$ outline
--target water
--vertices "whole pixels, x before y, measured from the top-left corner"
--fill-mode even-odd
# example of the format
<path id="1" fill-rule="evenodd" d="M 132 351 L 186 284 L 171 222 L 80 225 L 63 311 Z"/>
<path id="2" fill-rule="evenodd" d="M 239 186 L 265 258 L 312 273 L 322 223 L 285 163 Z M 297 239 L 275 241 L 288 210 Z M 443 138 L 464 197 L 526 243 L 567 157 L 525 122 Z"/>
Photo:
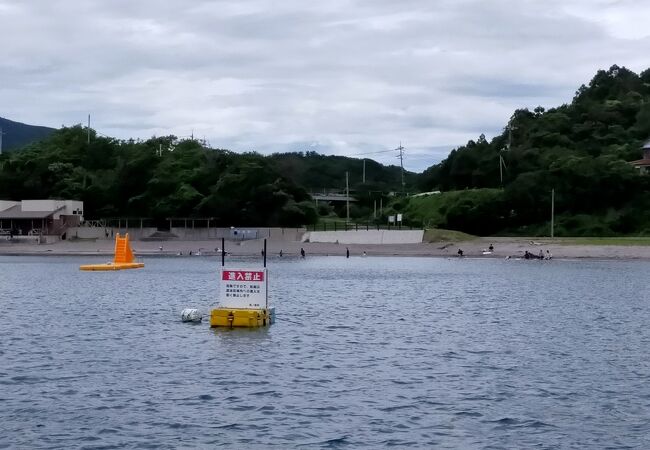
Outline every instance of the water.
<path id="1" fill-rule="evenodd" d="M 412 258 L 342 258 L 272 259 L 270 292 L 278 313 L 278 322 L 268 329 L 231 331 L 180 323 L 180 310 L 190 306 L 208 311 L 218 290 L 218 258 L 148 258 L 144 270 L 109 273 L 80 273 L 77 265 L 104 259 L 61 257 L 0 257 L 0 448 L 316 448 L 642 448 L 650 448 L 649 296 L 645 283 L 650 266 L 648 262 L 520 261 Z M 256 262 L 245 259 L 234 264 L 250 268 Z"/>

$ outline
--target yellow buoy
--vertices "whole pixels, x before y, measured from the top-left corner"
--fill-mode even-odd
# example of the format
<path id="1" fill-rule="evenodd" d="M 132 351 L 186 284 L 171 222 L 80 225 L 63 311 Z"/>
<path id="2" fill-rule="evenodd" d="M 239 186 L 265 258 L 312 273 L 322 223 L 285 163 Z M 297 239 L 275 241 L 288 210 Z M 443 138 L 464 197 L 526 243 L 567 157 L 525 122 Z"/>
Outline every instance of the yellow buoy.
<path id="1" fill-rule="evenodd" d="M 243 309 L 217 308 L 211 311 L 210 322 L 211 327 L 247 327 L 251 328 L 271 325 L 275 319 L 275 313 L 274 308 L 262 309 Z"/>
<path id="2" fill-rule="evenodd" d="M 211 310 L 210 321 L 211 327 L 245 327 L 252 328 L 268 326 L 275 322 L 275 308 L 269 307 L 268 296 L 268 273 L 266 268 L 256 269 L 236 269 L 223 267 L 221 271 L 221 279 L 218 306 Z"/>
<path id="3" fill-rule="evenodd" d="M 135 259 L 132 250 L 130 246 L 128 233 L 123 237 L 118 233 L 116 236 L 114 258 L 113 262 L 102 264 L 97 264 L 81 265 L 79 270 L 86 271 L 112 271 L 128 269 L 140 268 L 144 267 L 144 263 L 134 262 Z"/>

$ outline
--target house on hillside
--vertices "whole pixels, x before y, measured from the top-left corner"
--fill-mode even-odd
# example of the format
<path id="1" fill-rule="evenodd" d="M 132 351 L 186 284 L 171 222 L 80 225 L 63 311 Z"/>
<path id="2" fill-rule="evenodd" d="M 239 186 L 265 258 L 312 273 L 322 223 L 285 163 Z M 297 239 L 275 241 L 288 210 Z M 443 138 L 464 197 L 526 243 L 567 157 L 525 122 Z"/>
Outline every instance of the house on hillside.
<path id="1" fill-rule="evenodd" d="M 650 172 L 650 139 L 642 146 L 643 158 L 638 160 L 632 161 L 629 163 L 639 170 L 641 174 L 646 174 Z"/>
<path id="2" fill-rule="evenodd" d="M 0 200 L 0 234 L 14 235 L 47 236 L 57 236 L 64 239 L 68 227 L 79 226 L 83 221 L 83 202 L 71 200 L 32 200 L 12 201 Z"/>

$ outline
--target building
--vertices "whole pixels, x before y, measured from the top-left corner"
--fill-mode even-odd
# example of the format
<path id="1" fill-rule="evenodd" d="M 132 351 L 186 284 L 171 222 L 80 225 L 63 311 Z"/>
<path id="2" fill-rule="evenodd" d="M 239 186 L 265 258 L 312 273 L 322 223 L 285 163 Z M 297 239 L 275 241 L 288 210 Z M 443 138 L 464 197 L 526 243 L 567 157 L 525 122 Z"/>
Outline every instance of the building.
<path id="1" fill-rule="evenodd" d="M 83 202 L 72 200 L 32 200 L 12 201 L 0 200 L 0 229 L 4 234 L 42 236 L 58 236 L 64 239 L 67 228 L 80 225 L 83 221 Z"/>
<path id="2" fill-rule="evenodd" d="M 642 150 L 643 154 L 643 158 L 635 161 L 632 161 L 629 163 L 639 170 L 641 174 L 645 174 L 650 172 L 650 139 L 643 145 Z"/>

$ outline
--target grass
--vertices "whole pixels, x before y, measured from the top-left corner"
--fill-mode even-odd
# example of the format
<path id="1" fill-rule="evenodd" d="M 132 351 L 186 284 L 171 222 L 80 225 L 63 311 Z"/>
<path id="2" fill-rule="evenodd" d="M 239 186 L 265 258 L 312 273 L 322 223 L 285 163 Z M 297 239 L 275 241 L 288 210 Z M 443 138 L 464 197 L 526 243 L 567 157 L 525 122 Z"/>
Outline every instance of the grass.
<path id="1" fill-rule="evenodd" d="M 570 238 L 556 238 L 558 244 L 571 245 L 608 245 L 631 246 L 650 246 L 650 237 L 574 237 Z"/>
<path id="2" fill-rule="evenodd" d="M 455 241 L 460 242 L 473 240 L 478 238 L 472 235 L 457 231 L 441 229 L 426 229 L 424 235 L 423 242 L 442 242 Z"/>

